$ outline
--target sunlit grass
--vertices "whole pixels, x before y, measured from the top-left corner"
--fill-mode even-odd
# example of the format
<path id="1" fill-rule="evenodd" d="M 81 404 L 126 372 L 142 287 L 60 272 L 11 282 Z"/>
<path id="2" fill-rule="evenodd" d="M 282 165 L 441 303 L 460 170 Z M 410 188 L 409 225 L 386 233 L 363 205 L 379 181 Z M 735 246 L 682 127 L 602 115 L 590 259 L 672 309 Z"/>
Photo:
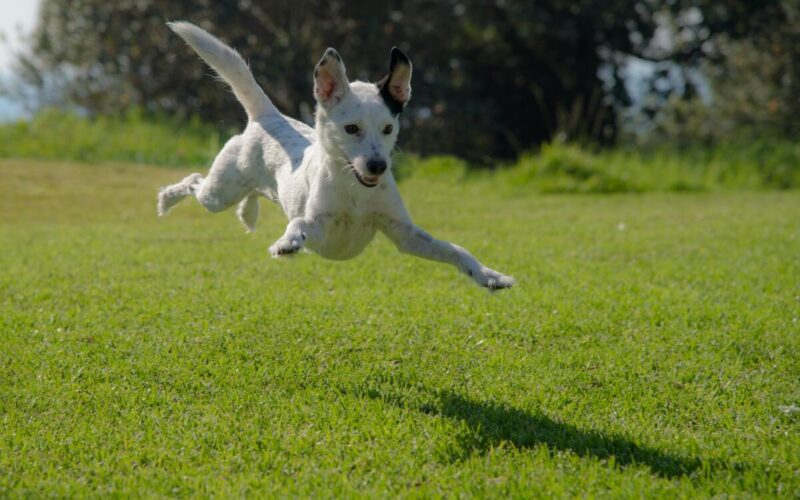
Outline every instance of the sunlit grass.
<path id="1" fill-rule="evenodd" d="M 258 232 L 247 236 L 231 213 L 210 215 L 189 200 L 164 219 L 154 217 L 156 187 L 178 178 L 185 172 L 147 167 L 3 161 L 0 170 L 0 496 L 170 495 L 451 496 L 799 496 L 800 490 L 800 193 L 581 195 L 511 195 L 486 178 L 456 183 L 446 176 L 410 176 L 400 185 L 411 211 L 423 228 L 473 250 L 486 264 L 517 277 L 518 287 L 491 295 L 447 267 L 399 255 L 382 236 L 358 259 L 337 264 L 308 254 L 286 261 L 269 259 L 266 247 L 281 234 L 285 219 L 276 208 L 264 203 Z"/>

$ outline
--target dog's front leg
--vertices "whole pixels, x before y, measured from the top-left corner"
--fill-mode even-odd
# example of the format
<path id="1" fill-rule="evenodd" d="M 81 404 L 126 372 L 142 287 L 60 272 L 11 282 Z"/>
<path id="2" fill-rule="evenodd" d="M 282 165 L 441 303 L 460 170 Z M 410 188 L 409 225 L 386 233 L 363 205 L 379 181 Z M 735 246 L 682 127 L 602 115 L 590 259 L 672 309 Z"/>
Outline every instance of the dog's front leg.
<path id="1" fill-rule="evenodd" d="M 459 246 L 449 242 L 436 239 L 410 221 L 389 220 L 383 225 L 382 230 L 393 242 L 401 252 L 436 261 L 450 264 L 469 276 L 479 285 L 493 290 L 511 287 L 515 282 L 514 278 L 504 275 L 481 264 L 470 252 Z"/>
<path id="2" fill-rule="evenodd" d="M 307 241 L 319 238 L 323 231 L 324 217 L 313 217 L 307 218 L 297 217 L 289 222 L 282 237 L 269 247 L 269 251 L 273 257 L 279 257 L 293 254 L 299 251 L 305 245 Z"/>

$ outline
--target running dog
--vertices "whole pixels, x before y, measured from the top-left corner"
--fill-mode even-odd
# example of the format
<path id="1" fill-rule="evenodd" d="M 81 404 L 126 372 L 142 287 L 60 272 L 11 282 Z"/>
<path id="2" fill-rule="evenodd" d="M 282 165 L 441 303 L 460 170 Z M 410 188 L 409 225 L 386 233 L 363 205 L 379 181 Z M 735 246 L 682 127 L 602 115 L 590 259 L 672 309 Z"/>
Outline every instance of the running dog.
<path id="1" fill-rule="evenodd" d="M 279 204 L 289 219 L 285 232 L 268 250 L 275 257 L 291 255 L 305 247 L 327 259 L 344 260 L 358 256 L 379 230 L 386 234 L 401 252 L 453 265 L 481 286 L 493 290 L 511 287 L 515 279 L 484 266 L 468 251 L 454 244 L 436 239 L 414 224 L 404 206 L 391 171 L 391 156 L 399 131 L 399 116 L 411 96 L 412 63 L 401 50 L 392 47 L 388 74 L 377 83 L 349 82 L 342 59 L 336 50 L 328 48 L 314 69 L 314 96 L 317 103 L 314 128 L 280 113 L 256 82 L 248 66 L 237 52 L 201 28 L 186 22 L 171 22 L 168 26 L 187 42 L 230 86 L 247 113 L 248 123 L 243 133 L 230 139 L 215 158 L 207 177 L 195 173 L 175 184 L 163 188 L 158 195 L 157 214 L 164 215 L 183 198 L 192 195 L 210 212 L 219 212 L 238 204 L 237 215 L 248 231 L 254 230 L 259 211 L 258 197 L 263 196 Z"/>

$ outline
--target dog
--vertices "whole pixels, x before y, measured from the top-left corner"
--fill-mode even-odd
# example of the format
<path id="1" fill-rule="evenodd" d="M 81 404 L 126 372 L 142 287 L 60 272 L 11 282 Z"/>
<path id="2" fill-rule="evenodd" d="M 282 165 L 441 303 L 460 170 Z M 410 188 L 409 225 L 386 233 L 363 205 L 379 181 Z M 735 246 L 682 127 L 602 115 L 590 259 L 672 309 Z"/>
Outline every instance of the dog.
<path id="1" fill-rule="evenodd" d="M 345 260 L 358 256 L 380 229 L 401 252 L 453 265 L 481 286 L 493 290 L 509 288 L 516 282 L 513 278 L 484 266 L 468 251 L 454 244 L 436 239 L 414 224 L 404 206 L 391 170 L 391 154 L 398 136 L 400 115 L 411 96 L 412 63 L 397 47 L 391 49 L 388 74 L 377 83 L 349 82 L 342 58 L 334 48 L 327 49 L 313 71 L 315 99 L 317 103 L 314 128 L 282 114 L 268 98 L 239 54 L 211 34 L 188 22 L 172 22 L 167 25 L 195 50 L 205 62 L 229 84 L 248 116 L 248 123 L 243 133 L 230 139 L 217 155 L 206 177 L 195 173 L 172 185 L 163 188 L 158 194 L 157 211 L 162 216 L 184 198 L 192 195 L 210 212 L 219 212 L 238 204 L 237 215 L 248 231 L 254 231 L 259 212 L 258 197 L 263 196 L 280 205 L 289 221 L 284 233 L 269 249 L 273 257 L 289 256 L 306 247 L 326 259 Z"/>

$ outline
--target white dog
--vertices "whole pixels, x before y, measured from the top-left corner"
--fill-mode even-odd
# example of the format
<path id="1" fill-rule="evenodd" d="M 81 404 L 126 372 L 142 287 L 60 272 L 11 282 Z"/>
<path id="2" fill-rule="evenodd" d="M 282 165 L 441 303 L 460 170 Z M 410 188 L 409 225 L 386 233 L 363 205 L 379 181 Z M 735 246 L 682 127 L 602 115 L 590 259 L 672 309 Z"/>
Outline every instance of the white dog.
<path id="1" fill-rule="evenodd" d="M 451 243 L 435 239 L 413 223 L 403 204 L 391 171 L 391 155 L 399 130 L 398 115 L 410 98 L 412 66 L 406 55 L 395 47 L 391 52 L 389 74 L 377 84 L 348 80 L 342 60 L 336 50 L 328 48 L 314 70 L 314 93 L 317 104 L 315 128 L 281 114 L 257 84 L 249 68 L 237 52 L 197 26 L 184 22 L 168 23 L 230 86 L 248 114 L 249 122 L 243 133 L 229 140 L 218 155 L 205 179 L 196 172 L 174 185 L 163 188 L 158 195 L 158 214 L 164 215 L 183 198 L 192 195 L 211 212 L 222 211 L 238 203 L 237 215 L 248 230 L 253 230 L 258 216 L 258 196 L 264 196 L 279 204 L 289 219 L 285 232 L 269 249 L 274 257 L 294 254 L 305 246 L 325 258 L 343 260 L 358 256 L 379 230 L 386 234 L 401 252 L 454 265 L 481 286 L 491 289 L 507 288 L 514 284 L 514 279 L 484 266 L 466 250 Z"/>

